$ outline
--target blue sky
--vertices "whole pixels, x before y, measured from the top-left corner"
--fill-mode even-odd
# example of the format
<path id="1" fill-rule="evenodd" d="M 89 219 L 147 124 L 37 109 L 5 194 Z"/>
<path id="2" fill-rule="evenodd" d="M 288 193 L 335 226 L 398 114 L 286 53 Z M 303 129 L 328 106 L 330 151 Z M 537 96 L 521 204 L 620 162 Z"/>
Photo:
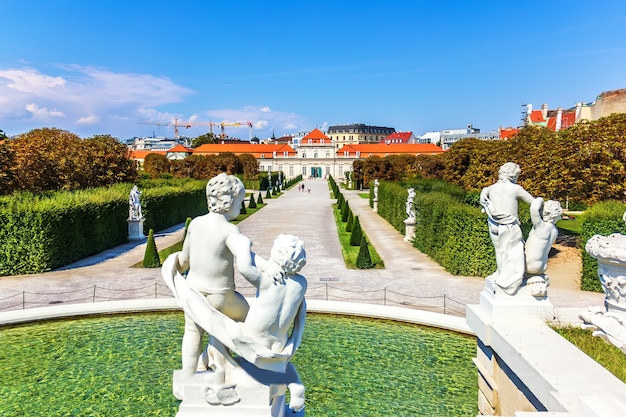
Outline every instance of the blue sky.
<path id="1" fill-rule="evenodd" d="M 178 133 L 194 137 L 209 131 L 206 123 L 253 121 L 253 134 L 261 139 L 340 124 L 359 123 L 391 127 L 418 135 L 429 131 L 463 127 L 470 123 L 484 131 L 519 124 L 522 103 L 568 108 L 579 102 L 590 102 L 603 91 L 626 88 L 626 1 L 519 2 L 497 1 L 323 1 L 188 1 L 128 0 L 122 1 L 0 0 L 0 128 L 11 136 L 42 127 L 58 127 L 86 137 L 105 133 L 120 138 L 157 135 L 173 136 L 173 127 L 139 123 L 189 123 L 193 126 Z M 245 128 L 225 128 L 228 135 L 248 139 L 249 131 Z"/>

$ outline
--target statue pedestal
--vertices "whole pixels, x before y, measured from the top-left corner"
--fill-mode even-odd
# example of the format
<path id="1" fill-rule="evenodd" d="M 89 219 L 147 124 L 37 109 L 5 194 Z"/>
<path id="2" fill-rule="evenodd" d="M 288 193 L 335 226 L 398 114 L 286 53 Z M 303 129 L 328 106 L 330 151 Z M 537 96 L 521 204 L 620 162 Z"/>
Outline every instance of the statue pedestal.
<path id="1" fill-rule="evenodd" d="M 490 280 L 486 279 L 484 288 L 480 295 L 480 307 L 492 316 L 501 318 L 504 317 L 517 317 L 532 314 L 545 318 L 553 319 L 554 314 L 554 308 L 547 296 L 539 297 L 532 296 L 527 286 L 521 287 L 515 295 L 508 295 Z"/>
<path id="2" fill-rule="evenodd" d="M 415 220 L 413 219 L 406 219 L 405 221 L 404 219 L 405 227 L 405 234 L 404 241 L 408 242 L 412 242 L 415 236 Z"/>
<path id="3" fill-rule="evenodd" d="M 378 202 L 379 201 L 375 200 L 373 202 L 373 210 L 374 212 L 378 212 Z"/>
<path id="4" fill-rule="evenodd" d="M 127 219 L 128 227 L 128 239 L 132 241 L 133 240 L 142 240 L 146 239 L 143 229 L 143 219 Z"/>
<path id="5" fill-rule="evenodd" d="M 300 417 L 305 416 L 305 411 L 295 412 L 286 405 L 285 394 L 275 396 L 272 402 L 272 391 L 279 391 L 281 387 L 272 386 L 258 382 L 238 366 L 230 374 L 228 387 L 233 387 L 229 390 L 236 395 L 236 402 L 229 404 L 220 404 L 217 397 L 210 387 L 217 384 L 210 384 L 212 371 L 199 372 L 190 379 L 182 376 L 182 371 L 174 371 L 173 378 L 173 390 L 176 397 L 182 400 L 176 417 L 198 417 L 202 416 L 223 417 L 237 417 L 241 416 L 258 417 L 283 417 L 287 416 Z"/>

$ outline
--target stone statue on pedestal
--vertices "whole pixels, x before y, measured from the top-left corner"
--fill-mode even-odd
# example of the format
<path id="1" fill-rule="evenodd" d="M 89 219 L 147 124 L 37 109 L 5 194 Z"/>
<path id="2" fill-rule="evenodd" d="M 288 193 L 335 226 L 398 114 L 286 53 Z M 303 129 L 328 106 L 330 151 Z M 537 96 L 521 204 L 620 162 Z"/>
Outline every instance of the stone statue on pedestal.
<path id="1" fill-rule="evenodd" d="M 414 201 L 416 194 L 415 190 L 414 188 L 410 188 L 409 190 L 408 188 L 408 195 L 406 203 L 406 207 L 407 221 L 412 221 L 414 222 L 416 218 L 416 215 L 414 207 Z"/>
<path id="2" fill-rule="evenodd" d="M 377 179 L 374 180 L 373 199 L 373 211 L 376 212 L 378 211 L 378 198 L 379 180 Z"/>
<path id="3" fill-rule="evenodd" d="M 140 199 L 141 192 L 135 184 L 130 192 L 129 199 L 129 220 L 139 220 L 143 219 L 141 206 Z"/>
<path id="4" fill-rule="evenodd" d="M 534 197 L 516 183 L 518 176 L 521 171 L 517 164 L 509 162 L 501 166 L 499 173 L 499 180 L 493 185 L 483 188 L 480 195 L 480 203 L 488 217 L 489 233 L 495 249 L 497 270 L 487 278 L 507 294 L 514 295 L 522 284 L 526 267 L 525 262 L 524 245 L 518 215 L 518 200 L 524 201 L 529 204 L 533 204 Z"/>
<path id="5" fill-rule="evenodd" d="M 135 184 L 129 193 L 129 216 L 127 220 L 128 226 L 128 236 L 129 240 L 141 240 L 145 239 L 143 231 L 143 225 L 144 219 L 143 217 L 140 199 L 141 192 Z"/>
<path id="6" fill-rule="evenodd" d="M 281 416 L 284 402 L 284 392 L 289 387 L 292 409 L 299 412 L 304 406 L 304 389 L 293 366 L 289 361 L 300 344 L 304 325 L 306 280 L 298 273 L 307 260 L 302 242 L 291 236 L 279 236 L 275 243 L 270 262 L 251 252 L 251 242 L 229 220 L 237 217 L 245 192 L 242 182 L 232 175 L 220 174 L 209 181 L 206 189 L 210 213 L 195 218 L 189 225 L 182 251 L 171 255 L 163 264 L 162 276 L 186 314 L 182 348 L 182 370 L 174 373 L 174 394 L 182 401 L 178 416 L 193 415 L 193 407 L 212 407 L 212 415 L 225 410 L 215 408 L 230 404 L 233 415 L 241 415 L 235 404 L 241 402 L 249 415 L 270 415 L 262 411 L 252 414 L 249 403 L 259 396 L 257 392 L 265 387 L 269 390 L 265 403 L 271 406 L 271 416 Z M 235 290 L 234 277 L 235 263 L 239 272 L 257 288 L 257 297 L 252 306 Z M 201 340 L 204 331 L 210 335 L 208 348 L 203 349 Z M 197 405 L 197 398 L 203 398 L 203 404 Z M 237 360 L 231 356 L 230 350 L 238 355 Z"/>

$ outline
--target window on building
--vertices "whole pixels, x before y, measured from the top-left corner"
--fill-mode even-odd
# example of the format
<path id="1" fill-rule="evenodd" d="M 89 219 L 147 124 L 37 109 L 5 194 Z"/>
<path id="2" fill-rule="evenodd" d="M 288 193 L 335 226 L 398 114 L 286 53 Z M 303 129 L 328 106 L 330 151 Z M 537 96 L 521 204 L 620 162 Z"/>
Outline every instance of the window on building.
<path id="1" fill-rule="evenodd" d="M 260 171 L 265 171 L 265 167 L 264 165 L 260 165 L 259 168 Z"/>
<path id="2" fill-rule="evenodd" d="M 277 154 L 277 153 L 275 150 L 273 153 L 273 157 L 276 158 Z"/>
<path id="3" fill-rule="evenodd" d="M 283 153 L 283 157 L 288 157 L 289 155 L 288 156 L 288 151 L 284 151 Z"/>
<path id="4" fill-rule="evenodd" d="M 330 166 L 326 166 L 326 175 L 330 175 L 331 174 L 330 170 Z"/>
<path id="5" fill-rule="evenodd" d="M 359 158 L 360 158 L 360 151 L 357 151 L 356 153 L 356 157 Z"/>
<path id="6" fill-rule="evenodd" d="M 294 176 L 294 166 L 289 166 L 289 176 L 292 177 Z"/>
<path id="7" fill-rule="evenodd" d="M 314 151 L 313 158 L 318 158 L 318 154 L 319 153 L 315 152 Z"/>
<path id="8" fill-rule="evenodd" d="M 261 159 L 264 159 L 265 157 L 264 153 L 263 155 L 262 153 L 260 156 Z"/>
<path id="9" fill-rule="evenodd" d="M 302 158 L 306 158 L 306 152 L 302 152 Z"/>
<path id="10" fill-rule="evenodd" d="M 326 158 L 330 158 L 331 156 L 330 157 L 330 152 L 326 152 L 325 156 Z"/>
<path id="11" fill-rule="evenodd" d="M 307 170 L 306 171 L 306 166 L 302 166 L 302 175 L 305 176 L 306 176 Z"/>
<path id="12" fill-rule="evenodd" d="M 338 167 L 338 175 L 339 177 L 343 177 L 343 167 L 344 166 L 340 165 Z"/>
<path id="13" fill-rule="evenodd" d="M 344 157 L 349 157 L 349 151 L 344 151 Z"/>

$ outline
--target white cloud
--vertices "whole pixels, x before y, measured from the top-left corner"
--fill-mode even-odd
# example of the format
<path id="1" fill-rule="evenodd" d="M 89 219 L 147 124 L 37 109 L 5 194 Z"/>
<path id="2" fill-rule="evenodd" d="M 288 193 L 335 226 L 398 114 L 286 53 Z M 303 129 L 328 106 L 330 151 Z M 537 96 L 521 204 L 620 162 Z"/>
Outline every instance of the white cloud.
<path id="1" fill-rule="evenodd" d="M 64 118 L 65 116 L 62 112 L 56 109 L 49 109 L 45 107 L 41 107 L 34 103 L 26 104 L 25 109 L 31 114 L 33 118 L 38 119 L 36 120 L 46 121 L 52 118 Z"/>
<path id="2" fill-rule="evenodd" d="M 20 68 L 0 69 L 0 117 L 3 121 L 6 131 L 6 125 L 23 126 L 28 129 L 42 127 L 41 123 L 55 119 L 64 118 L 69 125 L 62 127 L 71 130 L 75 126 L 97 125 L 105 121 L 109 122 L 99 127 L 106 130 L 112 122 L 130 121 L 148 115 L 154 115 L 171 120 L 176 116 L 152 110 L 157 106 L 183 101 L 193 91 L 166 78 L 147 74 L 119 73 L 91 67 L 73 65 L 57 68 L 57 74 L 50 74 L 28 67 Z"/>
<path id="3" fill-rule="evenodd" d="M 87 116 L 79 118 L 76 122 L 77 124 L 88 125 L 92 125 L 100 122 L 100 118 L 97 116 L 92 114 L 92 115 Z"/>

